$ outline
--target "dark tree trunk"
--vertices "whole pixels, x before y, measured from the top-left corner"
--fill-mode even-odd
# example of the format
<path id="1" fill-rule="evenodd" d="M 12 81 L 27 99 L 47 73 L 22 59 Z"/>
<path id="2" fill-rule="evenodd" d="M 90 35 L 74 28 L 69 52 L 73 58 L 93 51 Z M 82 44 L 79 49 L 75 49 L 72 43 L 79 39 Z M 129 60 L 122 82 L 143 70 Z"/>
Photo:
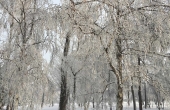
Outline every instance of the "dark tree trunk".
<path id="1" fill-rule="evenodd" d="M 110 110 L 112 110 L 112 107 L 110 105 Z"/>
<path id="2" fill-rule="evenodd" d="M 76 93 L 76 75 L 75 73 L 74 78 L 73 91 L 73 108 L 72 109 L 74 110 L 75 109 L 75 105 Z"/>
<path id="3" fill-rule="evenodd" d="M 67 81 L 66 76 L 62 75 L 61 82 L 61 88 L 60 97 L 59 110 L 66 110 L 67 101 L 68 101 L 67 87 Z"/>
<path id="4" fill-rule="evenodd" d="M 141 86 L 140 84 L 138 90 L 139 102 L 139 110 L 142 110 L 142 99 L 141 90 Z"/>
<path id="5" fill-rule="evenodd" d="M 145 109 L 147 108 L 148 100 L 147 102 L 147 97 L 146 86 L 146 82 L 144 86 L 145 94 Z"/>
<path id="6" fill-rule="evenodd" d="M 42 109 L 44 102 L 44 91 L 42 97 L 41 107 Z"/>
<path id="7" fill-rule="evenodd" d="M 133 101 L 133 106 L 134 110 L 136 110 L 136 104 L 134 91 L 133 87 L 133 83 L 132 83 L 131 88 L 132 95 Z M 133 82 L 133 78 L 132 79 L 131 77 L 132 81 Z"/>
<path id="8" fill-rule="evenodd" d="M 60 87 L 61 85 L 60 90 L 61 88 L 60 93 L 60 99 L 59 106 L 59 110 L 66 110 L 67 109 L 68 95 L 67 80 L 67 72 L 65 71 L 64 70 L 63 64 L 66 63 L 63 59 L 62 63 L 61 72 L 61 83 Z M 69 51 L 70 39 L 70 34 L 68 31 L 66 38 L 64 50 L 64 57 L 67 57 Z"/>
<path id="9" fill-rule="evenodd" d="M 6 110 L 10 110 L 10 104 L 8 104 Z"/>
<path id="10" fill-rule="evenodd" d="M 102 95 L 102 109 L 104 109 L 104 105 L 103 102 L 104 104 L 104 100 L 103 96 L 105 95 Z"/>
<path id="11" fill-rule="evenodd" d="M 158 96 L 158 109 L 160 110 L 161 109 L 160 104 L 161 106 L 161 100 L 159 99 L 161 99 L 160 95 L 160 91 L 159 89 Z"/>
<path id="12" fill-rule="evenodd" d="M 139 102 L 139 110 L 142 110 L 142 100 L 141 87 L 141 82 L 140 69 L 139 71 L 139 83 L 138 90 Z M 140 66 L 140 57 L 138 55 L 138 66 Z"/>
<path id="13" fill-rule="evenodd" d="M 129 90 L 128 92 L 128 106 L 130 106 L 130 102 L 129 95 Z"/>
<path id="14" fill-rule="evenodd" d="M 94 100 L 94 96 L 93 99 L 93 108 L 95 108 Z"/>
<path id="15" fill-rule="evenodd" d="M 123 110 L 123 93 L 122 78 L 122 43 L 121 38 L 117 38 L 119 39 L 116 39 L 116 45 L 117 49 L 116 56 L 118 65 L 117 66 L 118 70 L 117 73 L 114 74 L 116 74 L 118 87 L 117 90 L 118 91 L 117 94 L 117 105 L 116 110 Z"/>
<path id="16" fill-rule="evenodd" d="M 75 102 L 76 92 L 76 74 L 74 77 L 74 85 L 73 96 Z"/>

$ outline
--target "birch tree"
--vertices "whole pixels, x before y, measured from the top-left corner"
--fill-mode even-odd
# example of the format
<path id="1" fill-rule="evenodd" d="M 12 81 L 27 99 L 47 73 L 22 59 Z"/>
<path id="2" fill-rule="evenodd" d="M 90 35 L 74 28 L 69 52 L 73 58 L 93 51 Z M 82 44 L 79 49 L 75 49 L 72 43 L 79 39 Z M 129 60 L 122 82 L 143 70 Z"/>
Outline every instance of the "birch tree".
<path id="1" fill-rule="evenodd" d="M 161 15 L 165 13 L 161 13 L 161 10 L 166 7 L 168 8 L 169 6 L 165 4 L 166 5 L 162 5 L 158 3 L 154 4 L 149 4 L 149 2 L 142 1 L 140 2 L 134 1 L 130 2 L 130 1 L 123 2 L 119 1 L 111 2 L 102 1 L 104 2 L 99 1 L 93 2 L 95 1 L 90 1 L 90 3 L 86 1 L 87 2 L 76 2 L 73 4 L 77 5 L 81 4 L 80 5 L 84 4 L 93 5 L 93 9 L 91 7 L 87 9 L 88 11 L 94 13 L 95 8 L 94 7 L 98 7 L 100 8 L 96 8 L 100 10 L 98 14 L 96 13 L 97 18 L 94 18 L 94 14 L 92 20 L 90 19 L 93 24 L 93 26 L 89 25 L 90 26 L 85 32 L 81 26 L 80 28 L 82 33 L 87 34 L 93 34 L 90 36 L 96 36 L 100 37 L 101 45 L 103 45 L 103 51 L 104 51 L 109 64 L 117 78 L 118 91 L 117 100 L 117 110 L 122 109 L 123 95 L 123 85 L 122 87 L 123 79 L 123 71 L 122 73 L 123 67 L 124 67 L 122 63 L 123 59 L 122 58 L 126 51 L 124 50 L 130 50 L 129 52 L 142 55 L 149 54 L 158 55 L 159 53 L 160 52 L 155 52 L 148 50 L 148 45 L 146 45 L 151 43 L 148 39 L 153 28 L 152 28 L 151 24 L 145 24 L 141 23 L 141 18 L 139 17 L 145 16 L 149 16 L 151 17 L 150 22 L 152 22 L 153 20 L 151 16 L 152 11 L 157 7 L 159 7 L 157 11 L 156 9 L 155 11 Z M 134 47 L 130 48 L 126 47 L 127 43 L 128 42 L 137 42 L 139 43 L 139 47 L 140 48 L 136 49 Z M 157 35 L 163 37 L 160 34 L 162 31 L 160 27 L 164 27 L 159 24 L 158 24 L 156 30 L 157 28 Z M 105 21 L 99 20 L 100 15 L 102 16 Z M 160 19 L 153 22 L 158 23 L 159 23 Z M 88 13 L 88 17 L 90 18 L 91 17 L 90 13 Z M 166 40 L 163 38 L 161 38 L 161 40 Z M 140 109 L 142 109 L 141 106 L 141 102 L 140 105 Z M 115 54 L 117 56 L 112 56 Z M 141 78 L 141 75 L 138 77 Z M 161 17 L 157 17 L 155 18 L 159 18 Z M 112 62 L 116 62 L 115 64 Z M 167 17 L 169 16 L 164 15 Z M 104 14 L 101 13 L 103 12 Z M 145 42 L 148 41 L 147 43 Z"/>
<path id="2" fill-rule="evenodd" d="M 35 104 L 37 104 L 41 102 L 42 94 L 43 88 L 42 90 L 42 85 L 46 85 L 47 81 L 46 74 L 46 69 L 44 65 L 43 67 L 43 60 L 41 52 L 40 44 L 44 42 L 45 36 L 44 31 L 44 27 L 40 28 L 37 28 L 43 23 L 44 23 L 43 19 L 41 19 L 43 16 L 42 11 L 37 11 L 39 10 L 43 10 L 43 9 L 39 8 L 47 3 L 46 1 L 42 1 L 34 0 L 30 1 L 26 0 L 25 1 L 21 1 L 17 0 L 19 1 L 1 1 L 0 3 L 2 12 L 6 15 L 6 19 L 5 17 L 6 22 L 4 22 L 3 26 L 6 26 L 5 31 L 7 34 L 3 37 L 6 37 L 6 41 L 4 51 L 2 54 L 1 58 L 3 62 L 3 66 L 4 68 L 2 72 L 7 75 L 3 78 L 5 79 L 4 86 L 7 90 L 7 96 L 6 94 L 7 99 L 6 102 L 7 106 L 7 110 L 12 110 L 10 109 L 18 110 L 18 106 L 19 102 L 20 104 L 23 108 L 24 109 L 28 108 L 33 109 L 38 109 L 39 106 L 35 106 Z M 42 32 L 41 34 L 39 33 Z"/>
<path id="3" fill-rule="evenodd" d="M 170 6 L 168 1 L 147 1 L 143 0 L 139 1 L 135 0 L 88 0 L 66 0 L 62 1 L 62 5 L 49 5 L 48 1 L 32 0 L 18 0 L 8 1 L 0 0 L 0 7 L 1 11 L 4 16 L 1 16 L 1 30 L 5 30 L 6 41 L 0 54 L 1 60 L 0 81 L 1 81 L 0 85 L 3 94 L 0 95 L 0 105 L 1 109 L 5 102 L 8 110 L 13 109 L 17 109 L 19 103 L 22 105 L 23 109 L 38 109 L 38 105 L 44 106 L 43 105 L 45 98 L 50 98 L 46 95 L 49 90 L 52 95 L 55 90 L 50 88 L 55 82 L 52 75 L 59 74 L 60 91 L 59 110 L 66 110 L 68 107 L 69 96 L 73 94 L 73 110 L 77 98 L 79 100 L 84 104 L 84 109 L 88 109 L 91 100 L 97 102 L 96 109 L 99 109 L 100 104 L 107 95 L 111 96 L 110 91 L 112 87 L 116 93 L 116 110 L 123 110 L 123 102 L 126 90 L 127 82 L 130 84 L 133 96 L 135 96 L 133 89 L 138 88 L 139 108 L 142 110 L 142 96 L 143 82 L 146 82 L 151 85 L 155 91 L 155 97 L 157 97 L 158 106 L 160 109 L 160 103 L 163 98 L 165 93 L 169 94 L 168 90 L 169 86 L 165 83 L 169 83 L 167 79 L 169 70 L 168 68 L 169 64 L 169 46 L 170 42 L 169 35 L 169 10 Z M 49 51 L 52 53 L 50 64 L 51 68 L 49 69 L 43 61 L 42 53 L 44 50 Z M 81 63 L 82 67 L 75 66 L 78 59 Z M 112 108 L 112 100 L 108 98 L 111 110 Z M 77 95 L 76 97 L 76 93 L 83 93 L 83 96 Z M 47 75 L 47 70 L 54 72 Z M 73 79 L 69 78 L 69 74 L 73 76 Z M 82 82 L 76 85 L 76 81 Z M 56 72 L 54 69 L 61 70 Z M 136 107 L 135 102 L 134 104 L 134 110 Z M 96 97 L 96 94 L 102 97 Z M 113 81 L 115 77 L 117 81 Z M 105 94 L 107 90 L 109 94 Z M 160 85 L 161 89 L 158 88 Z"/>

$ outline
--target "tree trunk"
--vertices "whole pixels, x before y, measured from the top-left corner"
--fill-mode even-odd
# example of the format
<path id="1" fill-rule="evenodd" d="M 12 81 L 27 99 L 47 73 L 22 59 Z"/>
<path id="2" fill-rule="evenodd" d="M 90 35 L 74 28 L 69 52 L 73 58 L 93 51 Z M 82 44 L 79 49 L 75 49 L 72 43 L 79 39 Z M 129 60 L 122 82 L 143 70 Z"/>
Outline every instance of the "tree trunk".
<path id="1" fill-rule="evenodd" d="M 142 110 L 142 100 L 141 87 L 141 82 L 140 69 L 139 71 L 139 85 L 138 90 L 139 102 L 139 110 Z M 138 55 L 138 66 L 140 66 L 140 57 Z M 138 69 L 139 69 L 139 68 L 138 67 Z"/>
<path id="2" fill-rule="evenodd" d="M 129 95 L 130 94 L 128 89 L 128 106 L 130 106 L 130 102 Z"/>
<path id="3" fill-rule="evenodd" d="M 116 110 L 123 110 L 123 93 L 122 78 L 122 43 L 121 38 L 117 38 L 115 44 L 117 50 L 116 51 L 117 68 L 116 70 L 115 68 L 112 64 L 112 62 L 113 61 L 109 60 L 109 64 L 116 77 L 117 81 L 117 101 Z M 105 51 L 108 57 L 108 59 L 110 59 L 109 54 L 108 48 L 106 48 Z"/>
<path id="4" fill-rule="evenodd" d="M 8 104 L 6 110 L 10 110 L 10 104 Z"/>
<path id="5" fill-rule="evenodd" d="M 93 99 L 93 108 L 95 108 L 94 100 L 94 96 Z"/>
<path id="6" fill-rule="evenodd" d="M 133 85 L 132 83 L 131 88 L 132 95 L 133 101 L 133 106 L 134 110 L 136 110 L 136 104 L 134 92 Z M 133 77 L 132 80 L 133 82 Z"/>
<path id="7" fill-rule="evenodd" d="M 116 110 L 123 110 L 123 89 L 121 85 L 119 83 L 118 87 L 117 98 L 117 103 Z"/>
<path id="8" fill-rule="evenodd" d="M 2 82 L 3 81 L 2 78 L 3 80 L 1 70 L 1 64 L 0 66 L 0 110 L 1 110 L 4 105 L 3 103 L 4 97 L 4 92 Z"/>
<path id="9" fill-rule="evenodd" d="M 66 108 L 68 100 L 68 96 L 67 81 L 67 72 L 65 71 L 64 70 L 63 64 L 66 63 L 66 62 L 62 60 L 61 75 L 61 83 L 60 87 L 61 85 L 60 90 L 61 88 L 60 93 L 60 99 L 59 106 L 59 110 L 66 110 L 67 106 Z M 64 57 L 67 57 L 69 51 L 70 39 L 70 34 L 68 31 L 66 38 L 64 50 Z"/>
<path id="10" fill-rule="evenodd" d="M 158 96 L 158 109 L 160 110 L 161 109 L 160 104 L 161 106 L 160 102 L 161 104 L 160 99 L 161 99 L 160 96 L 160 91 L 159 89 Z"/>
<path id="11" fill-rule="evenodd" d="M 44 91 L 42 97 L 41 107 L 42 109 L 44 102 Z"/>
<path id="12" fill-rule="evenodd" d="M 111 90 L 111 86 L 110 84 L 108 89 L 109 99 L 109 104 L 110 110 L 112 110 L 112 104 L 111 96 L 111 92 L 110 88 Z M 108 83 L 110 83 L 110 77 L 111 73 L 109 71 L 108 79 Z"/>
<path id="13" fill-rule="evenodd" d="M 144 88 L 145 92 L 145 110 L 147 108 L 148 100 L 147 102 L 147 97 L 146 86 L 146 82 L 144 85 L 145 90 Z"/>
<path id="14" fill-rule="evenodd" d="M 141 86 L 140 84 L 138 90 L 139 102 L 139 110 L 142 110 L 142 99 L 141 90 Z"/>
<path id="15" fill-rule="evenodd" d="M 59 110 L 66 110 L 67 101 L 68 101 L 67 87 L 67 81 L 66 76 L 63 75 L 61 81 L 61 88 L 60 97 Z"/>
<path id="16" fill-rule="evenodd" d="M 18 91 L 14 96 L 12 102 L 13 100 L 11 109 L 14 110 L 18 110 L 19 102 L 19 96 Z M 17 88 L 16 88 L 17 90 L 19 89 Z"/>
<path id="17" fill-rule="evenodd" d="M 162 109 L 164 109 L 164 101 L 165 99 L 163 97 L 162 101 L 163 105 Z"/>
<path id="18" fill-rule="evenodd" d="M 116 110 L 123 110 L 123 93 L 122 78 L 122 43 L 121 38 L 117 38 L 119 39 L 116 39 L 116 45 L 117 49 L 116 54 L 117 64 L 117 68 L 118 70 L 116 74 L 115 72 L 117 79 L 117 87 L 118 85 L 117 92 L 117 103 Z"/>
<path id="19" fill-rule="evenodd" d="M 75 105 L 76 93 L 76 75 L 74 75 L 74 79 L 73 90 L 73 101 L 72 110 L 75 110 Z"/>
<path id="20" fill-rule="evenodd" d="M 101 100 L 102 104 L 101 102 L 102 106 L 101 104 L 103 110 L 104 108 L 104 99 L 102 94 L 102 102 Z"/>
<path id="21" fill-rule="evenodd" d="M 110 67 L 114 73 L 116 77 L 117 81 L 117 103 L 116 110 L 123 110 L 123 93 L 122 78 L 122 41 L 119 35 L 120 34 L 118 34 L 117 39 L 115 39 L 116 55 L 117 64 L 117 68 L 114 67 L 112 63 L 112 58 L 110 56 L 109 45 L 106 49 L 105 47 L 104 49 L 106 53 L 108 62 L 110 66 Z M 121 28 L 119 26 L 119 22 L 118 18 L 120 17 L 117 18 L 118 26 L 118 33 L 120 33 L 121 33 Z M 118 10 L 117 14 L 119 17 L 119 11 L 121 10 Z"/>

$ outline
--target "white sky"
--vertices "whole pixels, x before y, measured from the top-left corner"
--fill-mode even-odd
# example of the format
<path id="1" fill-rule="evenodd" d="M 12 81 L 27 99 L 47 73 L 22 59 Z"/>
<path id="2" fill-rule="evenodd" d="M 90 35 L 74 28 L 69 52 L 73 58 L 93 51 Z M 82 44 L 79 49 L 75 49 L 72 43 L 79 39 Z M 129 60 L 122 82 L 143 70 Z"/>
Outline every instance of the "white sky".
<path id="1" fill-rule="evenodd" d="M 60 4 L 60 0 L 50 0 L 55 4 Z"/>
<path id="2" fill-rule="evenodd" d="M 47 52 L 44 51 L 43 54 L 43 58 L 46 59 L 46 60 L 49 64 L 50 61 L 50 59 L 51 53 L 49 51 Z M 53 4 L 58 4 L 59 5 L 60 4 L 60 0 L 51 0 Z"/>

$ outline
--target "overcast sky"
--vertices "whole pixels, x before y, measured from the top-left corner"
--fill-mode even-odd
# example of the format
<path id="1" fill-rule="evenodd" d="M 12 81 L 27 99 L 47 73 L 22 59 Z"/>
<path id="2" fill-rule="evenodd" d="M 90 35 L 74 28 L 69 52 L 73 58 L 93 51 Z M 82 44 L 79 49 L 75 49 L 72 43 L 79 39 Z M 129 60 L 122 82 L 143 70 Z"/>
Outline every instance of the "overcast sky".
<path id="1" fill-rule="evenodd" d="M 60 0 L 53 0 L 51 1 L 55 4 L 60 4 Z"/>
<path id="2" fill-rule="evenodd" d="M 44 59 L 46 59 L 49 64 L 51 54 L 48 50 L 48 52 L 43 51 L 45 52 L 43 52 L 44 56 L 43 54 Z M 60 4 L 60 0 L 50 0 L 54 3 L 52 4 Z"/>

